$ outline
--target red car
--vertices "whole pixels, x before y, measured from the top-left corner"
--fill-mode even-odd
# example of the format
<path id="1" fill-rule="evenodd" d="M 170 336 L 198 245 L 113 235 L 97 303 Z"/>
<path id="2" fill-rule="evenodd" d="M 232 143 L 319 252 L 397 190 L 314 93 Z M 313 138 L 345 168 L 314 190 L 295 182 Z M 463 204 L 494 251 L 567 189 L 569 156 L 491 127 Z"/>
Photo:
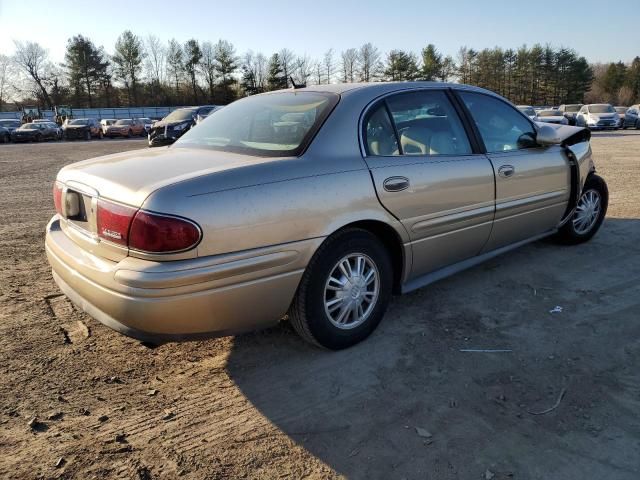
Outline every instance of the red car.
<path id="1" fill-rule="evenodd" d="M 111 138 L 119 136 L 129 138 L 133 136 L 145 136 L 146 132 L 144 124 L 138 120 L 130 119 L 120 119 L 113 124 L 106 127 L 104 135 Z"/>

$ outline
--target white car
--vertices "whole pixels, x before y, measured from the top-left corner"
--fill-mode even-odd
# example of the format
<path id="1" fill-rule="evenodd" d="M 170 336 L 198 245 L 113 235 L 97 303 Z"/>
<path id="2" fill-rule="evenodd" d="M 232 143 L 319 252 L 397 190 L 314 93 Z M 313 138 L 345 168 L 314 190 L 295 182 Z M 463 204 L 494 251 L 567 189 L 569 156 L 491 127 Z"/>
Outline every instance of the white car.
<path id="1" fill-rule="evenodd" d="M 547 110 L 542 110 L 537 114 L 539 122 L 565 125 L 569 124 L 568 120 L 560 110 L 554 109 L 549 109 Z"/>
<path id="2" fill-rule="evenodd" d="M 535 122 L 538 121 L 538 116 L 535 110 L 532 106 L 526 105 L 518 105 L 517 108 L 523 113 L 528 116 L 531 120 Z"/>
<path id="3" fill-rule="evenodd" d="M 102 130 L 104 136 L 107 132 L 108 127 L 114 124 L 118 120 L 114 119 L 101 119 L 100 122 L 100 127 Z"/>
<path id="4" fill-rule="evenodd" d="M 603 129 L 617 129 L 619 125 L 619 115 L 611 104 L 590 104 L 582 106 L 576 117 L 576 126 L 586 127 L 592 130 Z"/>

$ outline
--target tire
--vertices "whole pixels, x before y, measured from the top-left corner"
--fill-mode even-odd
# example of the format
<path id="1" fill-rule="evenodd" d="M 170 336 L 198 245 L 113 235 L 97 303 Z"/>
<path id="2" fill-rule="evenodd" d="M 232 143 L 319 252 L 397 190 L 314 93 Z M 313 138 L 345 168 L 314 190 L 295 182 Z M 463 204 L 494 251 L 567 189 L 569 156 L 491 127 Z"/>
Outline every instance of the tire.
<path id="1" fill-rule="evenodd" d="M 640 119 L 638 119 L 637 121 L 636 119 L 635 128 L 636 130 L 640 130 Z"/>
<path id="2" fill-rule="evenodd" d="M 38 134 L 37 136 L 36 134 L 34 141 L 36 142 L 40 142 L 44 139 L 42 139 L 42 135 Z"/>
<path id="3" fill-rule="evenodd" d="M 578 206 L 571 219 L 565 223 L 554 237 L 560 243 L 571 245 L 579 244 L 590 240 L 598 231 L 606 215 L 608 204 L 609 195 L 607 185 L 603 178 L 595 174 L 591 174 L 588 178 L 583 189 L 581 196 L 578 202 Z M 589 206 L 592 202 L 592 198 L 598 198 L 598 209 L 587 223 L 587 225 L 581 223 L 578 218 L 585 210 L 593 212 Z M 586 207 L 579 211 L 582 204 Z"/>
<path id="4" fill-rule="evenodd" d="M 99 130 L 98 137 L 101 141 L 103 138 L 103 134 L 102 130 Z"/>
<path id="5" fill-rule="evenodd" d="M 11 139 L 10 135 L 6 134 L 3 137 L 3 143 L 10 143 Z"/>
<path id="6" fill-rule="evenodd" d="M 91 133 L 88 129 L 85 136 L 85 140 L 90 141 L 92 137 L 91 138 Z"/>
<path id="7" fill-rule="evenodd" d="M 332 350 L 339 350 L 352 346 L 368 337 L 377 327 L 385 313 L 391 297 L 393 270 L 389 253 L 377 237 L 365 230 L 356 228 L 349 228 L 336 233 L 327 239 L 314 254 L 305 271 L 289 311 L 290 321 L 297 333 L 308 342 Z M 363 275 L 354 275 L 354 280 L 363 282 L 348 288 L 337 288 L 330 286 L 333 275 L 335 285 L 345 282 L 347 277 L 342 273 L 346 270 L 345 260 L 355 269 L 359 257 Z M 367 284 L 363 283 L 370 274 L 373 279 Z M 346 305 L 361 305 L 353 310 Z M 336 307 L 325 306 L 332 301 Z M 344 318 L 340 318 L 345 311 L 349 311 Z M 345 270 L 340 270 L 341 263 Z"/>
<path id="8" fill-rule="evenodd" d="M 133 131 L 129 130 L 128 129 L 127 138 L 131 138 L 132 134 L 132 132 Z"/>

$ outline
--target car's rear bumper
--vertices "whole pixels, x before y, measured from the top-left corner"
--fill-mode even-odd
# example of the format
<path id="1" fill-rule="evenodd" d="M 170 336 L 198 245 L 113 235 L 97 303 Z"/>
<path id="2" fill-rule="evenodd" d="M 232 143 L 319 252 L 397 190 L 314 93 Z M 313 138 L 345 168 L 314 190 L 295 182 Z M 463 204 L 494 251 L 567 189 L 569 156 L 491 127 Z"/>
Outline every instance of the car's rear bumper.
<path id="1" fill-rule="evenodd" d="M 155 262 L 128 257 L 118 262 L 95 256 L 80 247 L 61 230 L 59 218 L 55 216 L 47 226 L 46 250 L 56 283 L 70 300 L 91 316 L 107 326 L 124 334 L 145 341 L 157 343 L 231 334 L 268 326 L 277 322 L 287 311 L 307 263 L 322 239 L 314 239 L 230 254 L 167 262 Z"/>

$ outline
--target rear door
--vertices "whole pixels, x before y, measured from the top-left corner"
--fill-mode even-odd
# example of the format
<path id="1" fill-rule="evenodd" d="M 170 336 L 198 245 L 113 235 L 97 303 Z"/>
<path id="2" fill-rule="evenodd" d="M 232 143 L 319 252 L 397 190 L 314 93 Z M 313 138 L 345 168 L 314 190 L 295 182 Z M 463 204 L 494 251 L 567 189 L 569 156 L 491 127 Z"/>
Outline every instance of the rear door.
<path id="1" fill-rule="evenodd" d="M 536 132 L 533 123 L 514 107 L 497 97 L 476 92 L 460 91 L 458 94 L 471 115 L 495 172 L 496 202 L 495 219 L 490 239 L 483 251 L 488 251 L 536 236 L 552 229 L 558 225 L 569 201 L 571 181 L 569 161 L 562 147 L 558 146 L 541 147 L 535 142 Z"/>
<path id="2" fill-rule="evenodd" d="M 474 150 L 456 110 L 445 91 L 428 89 L 395 94 L 380 101 L 367 111 L 362 125 L 366 157 L 379 199 L 386 209 L 402 222 L 409 233 L 413 252 L 412 278 L 477 255 L 488 240 L 494 213 L 494 177 L 492 167 L 486 156 Z"/>

